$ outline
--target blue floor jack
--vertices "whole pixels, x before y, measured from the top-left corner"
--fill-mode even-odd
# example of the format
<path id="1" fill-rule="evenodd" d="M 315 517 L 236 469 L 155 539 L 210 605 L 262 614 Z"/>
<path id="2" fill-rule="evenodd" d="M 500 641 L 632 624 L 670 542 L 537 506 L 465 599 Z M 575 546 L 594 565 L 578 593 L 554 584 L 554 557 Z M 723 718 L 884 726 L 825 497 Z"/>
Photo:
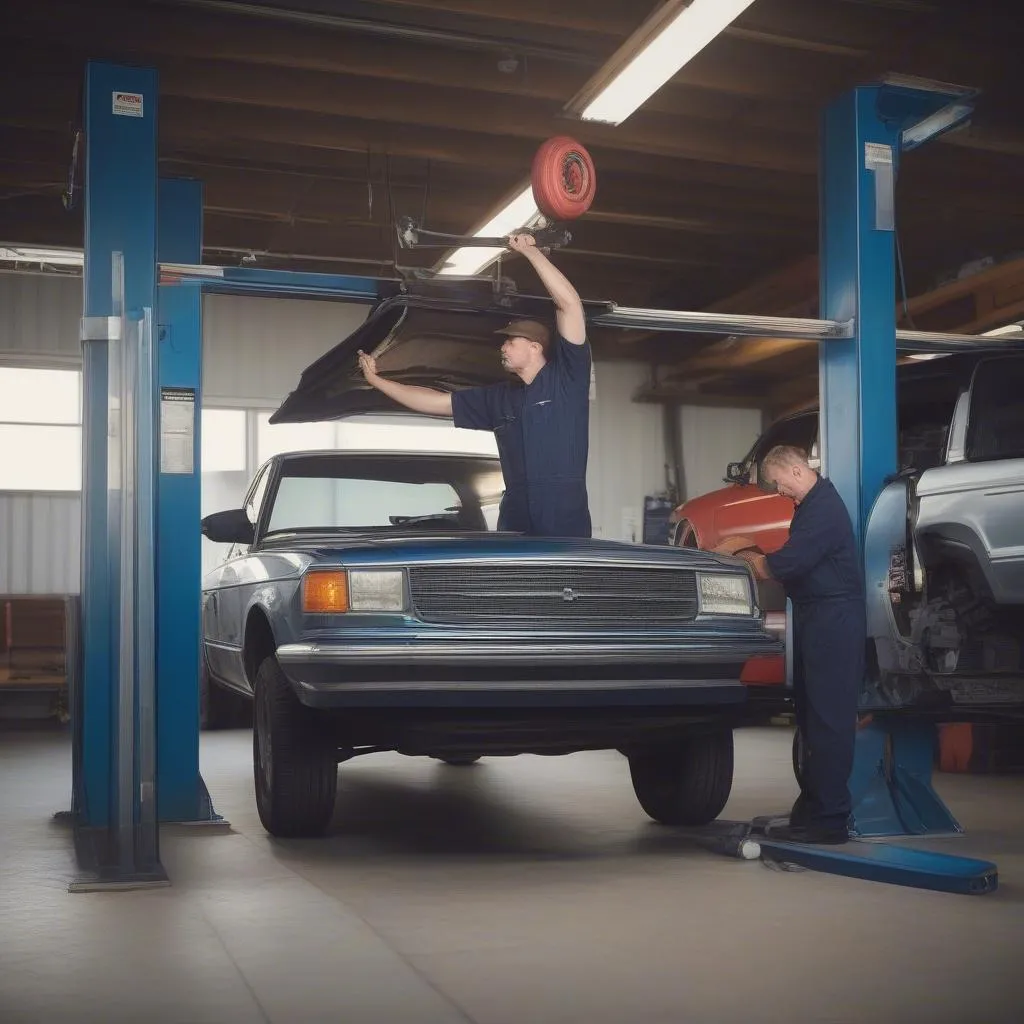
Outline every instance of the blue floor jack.
<path id="1" fill-rule="evenodd" d="M 866 880 L 957 894 L 981 895 L 995 891 L 998 885 L 997 867 L 993 862 L 878 842 L 882 837 L 947 835 L 963 832 L 931 785 L 932 746 L 936 729 L 928 723 L 892 719 L 872 722 L 859 731 L 856 762 L 850 785 L 855 810 L 851 817 L 851 841 L 839 847 L 786 842 L 770 837 L 771 825 L 785 823 L 786 817 L 760 817 L 748 822 L 718 820 L 705 828 L 686 830 L 683 835 L 709 851 L 746 860 L 759 860 L 784 867 L 791 865 L 810 870 Z"/>

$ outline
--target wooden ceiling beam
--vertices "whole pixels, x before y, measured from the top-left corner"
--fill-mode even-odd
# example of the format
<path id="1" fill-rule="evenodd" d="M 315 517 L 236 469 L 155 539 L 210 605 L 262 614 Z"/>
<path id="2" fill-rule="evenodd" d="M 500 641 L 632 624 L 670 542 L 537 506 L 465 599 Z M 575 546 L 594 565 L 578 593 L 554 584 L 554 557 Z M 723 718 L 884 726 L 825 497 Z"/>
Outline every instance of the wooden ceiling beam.
<path id="1" fill-rule="evenodd" d="M 581 63 L 541 57 L 522 59 L 515 73 L 503 73 L 498 66 L 499 53 L 437 46 L 349 31 L 290 25 L 193 10 L 187 12 L 153 6 L 147 13 L 144 38 L 121 6 L 96 8 L 62 2 L 17 9 L 9 20 L 8 38 L 86 50 L 96 58 L 145 60 L 153 57 L 187 58 L 337 74 L 343 74 L 460 88 L 472 81 L 474 90 L 547 99 L 562 104 L 574 95 L 601 63 L 600 56 Z M 820 60 L 816 66 L 797 68 L 744 40 L 725 40 L 717 60 L 689 66 L 645 104 L 648 110 L 686 113 L 686 103 L 715 104 L 715 94 L 759 100 L 758 109 L 767 109 L 773 100 L 780 101 L 774 118 L 792 117 L 792 104 L 807 105 L 808 75 L 839 85 L 834 61 Z M 723 116 L 731 108 L 721 106 Z"/>
<path id="2" fill-rule="evenodd" d="M 528 140 L 535 145 L 572 125 L 572 133 L 585 144 L 637 154 L 646 154 L 809 174 L 816 170 L 816 141 L 812 135 L 748 127 L 739 135 L 729 123 L 705 115 L 683 117 L 641 112 L 620 127 L 568 121 L 560 116 L 560 106 L 549 101 L 498 95 L 469 93 L 462 87 L 419 89 L 407 82 L 377 81 L 371 86 L 360 77 L 268 68 L 258 75 L 247 74 L 243 65 L 168 57 L 159 65 L 161 98 L 186 98 L 202 104 L 219 103 L 342 117 L 441 130 L 456 122 L 462 130 L 491 136 L 500 125 L 500 134 Z M 80 77 L 66 70 L 82 64 L 89 51 L 33 53 L 29 47 L 20 47 L 18 53 L 4 63 L 3 76 L 24 84 L 35 75 L 59 83 L 63 93 Z"/>

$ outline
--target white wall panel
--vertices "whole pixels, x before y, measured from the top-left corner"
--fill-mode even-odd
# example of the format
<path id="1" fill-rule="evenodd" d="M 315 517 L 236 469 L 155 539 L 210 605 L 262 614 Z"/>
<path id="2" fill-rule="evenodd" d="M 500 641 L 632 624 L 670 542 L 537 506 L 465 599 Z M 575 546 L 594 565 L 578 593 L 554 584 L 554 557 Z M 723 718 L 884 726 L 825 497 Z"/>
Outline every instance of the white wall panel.
<path id="1" fill-rule="evenodd" d="M 204 297 L 203 316 L 203 400 L 206 405 L 229 404 L 233 405 L 276 406 L 297 384 L 302 370 L 350 334 L 366 319 L 371 306 L 329 301 L 210 294 Z"/>
<path id="2" fill-rule="evenodd" d="M 0 361 L 25 365 L 80 365 L 81 357 L 79 336 L 82 311 L 82 281 L 80 277 L 0 272 Z"/>
<path id="3" fill-rule="evenodd" d="M 633 402 L 633 396 L 649 377 L 647 366 L 639 363 L 599 363 L 595 364 L 596 398 L 591 407 L 588 489 L 594 536 L 614 540 L 642 542 L 643 500 L 645 495 L 661 492 L 665 487 L 665 453 L 661 406 Z"/>
<path id="4" fill-rule="evenodd" d="M 759 410 L 709 407 L 683 406 L 681 418 L 681 426 L 686 498 L 696 497 L 724 486 L 723 481 L 727 464 L 741 459 L 748 451 L 761 430 L 762 414 Z"/>
<path id="5" fill-rule="evenodd" d="M 79 494 L 44 494 L 0 493 L 0 594 L 78 594 L 80 573 L 81 503 Z"/>

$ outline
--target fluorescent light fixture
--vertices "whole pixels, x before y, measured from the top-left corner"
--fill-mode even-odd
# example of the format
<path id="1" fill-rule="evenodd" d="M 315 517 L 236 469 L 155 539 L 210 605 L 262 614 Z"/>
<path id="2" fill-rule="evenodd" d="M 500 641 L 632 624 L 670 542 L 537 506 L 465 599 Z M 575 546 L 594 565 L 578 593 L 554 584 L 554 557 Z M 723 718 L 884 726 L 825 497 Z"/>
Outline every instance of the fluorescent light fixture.
<path id="1" fill-rule="evenodd" d="M 1013 323 L 981 333 L 978 338 L 991 337 L 1024 338 L 1024 322 Z M 909 360 L 926 361 L 947 356 L 951 353 L 913 353 L 908 356 Z"/>
<path id="2" fill-rule="evenodd" d="M 528 185 L 520 191 L 486 223 L 472 233 L 475 238 L 506 237 L 519 229 L 530 227 L 540 216 L 533 195 L 532 186 Z M 507 250 L 503 247 L 471 247 L 458 248 L 446 257 L 438 271 L 439 275 L 460 276 L 472 276 L 481 272 Z"/>
<path id="3" fill-rule="evenodd" d="M 1016 336 L 1024 334 L 1024 323 L 1017 322 L 985 332 L 984 331 L 982 336 L 998 337 L 1009 336 Z"/>
<path id="4" fill-rule="evenodd" d="M 84 266 L 84 254 L 82 250 L 53 248 L 44 248 L 21 246 L 0 246 L 0 261 L 9 262 L 72 266 Z"/>
<path id="5" fill-rule="evenodd" d="M 916 123 L 902 132 L 902 149 L 911 150 L 936 137 L 968 123 L 974 111 L 974 104 L 962 103 L 953 103 Z"/>
<path id="6" fill-rule="evenodd" d="M 567 109 L 584 119 L 618 125 L 627 118 L 751 5 L 755 0 L 669 0 L 650 17 L 623 45 L 595 77 L 570 103 Z"/>

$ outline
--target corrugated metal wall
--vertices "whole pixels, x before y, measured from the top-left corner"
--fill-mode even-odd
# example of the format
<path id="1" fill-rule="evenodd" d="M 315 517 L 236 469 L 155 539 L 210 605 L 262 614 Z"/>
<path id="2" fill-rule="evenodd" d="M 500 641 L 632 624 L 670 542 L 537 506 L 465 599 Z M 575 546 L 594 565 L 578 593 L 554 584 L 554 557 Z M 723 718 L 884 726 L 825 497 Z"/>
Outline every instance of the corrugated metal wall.
<path id="1" fill-rule="evenodd" d="M 211 295 L 204 299 L 204 403 L 210 405 L 272 409 L 297 382 L 302 369 L 354 330 L 366 318 L 367 306 L 318 301 Z M 596 365 L 596 398 L 592 406 L 591 445 L 588 480 L 595 536 L 638 542 L 642 537 L 643 497 L 664 490 L 666 457 L 661 407 L 632 402 L 632 396 L 648 377 L 644 364 L 615 362 Z M 0 494 L 0 592 L 77 593 L 80 561 L 80 501 L 77 495 Z M 0 274 L 0 361 L 30 365 L 73 365 L 79 362 L 78 326 L 81 308 L 81 280 L 76 278 Z M 692 496 L 718 487 L 727 462 L 743 456 L 761 427 L 757 411 L 690 407 L 684 409 L 682 428 L 687 494 Z"/>
<path id="2" fill-rule="evenodd" d="M 6 363 L 39 366 L 62 365 L 78 366 L 81 362 L 79 328 L 82 311 L 82 281 L 79 277 L 13 273 L 0 273 L 0 360 Z"/>
<path id="3" fill-rule="evenodd" d="M 79 494 L 0 494 L 0 594 L 73 594 L 79 591 L 80 563 L 80 525 L 81 503 Z"/>

